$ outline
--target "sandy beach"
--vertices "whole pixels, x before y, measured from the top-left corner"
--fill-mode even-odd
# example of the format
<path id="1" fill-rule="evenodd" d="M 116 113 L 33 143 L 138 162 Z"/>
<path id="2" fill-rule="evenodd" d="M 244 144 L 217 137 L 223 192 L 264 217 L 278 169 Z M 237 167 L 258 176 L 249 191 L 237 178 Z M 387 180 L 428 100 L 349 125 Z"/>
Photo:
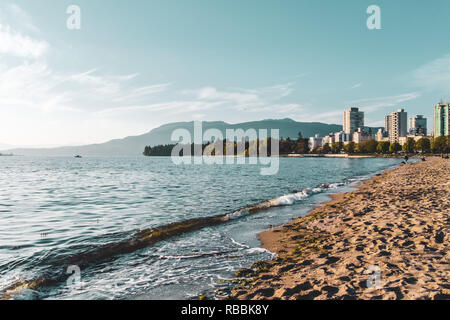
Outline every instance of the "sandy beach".
<path id="1" fill-rule="evenodd" d="M 334 196 L 332 200 L 313 209 L 308 216 L 297 219 L 286 225 L 260 234 L 261 246 L 279 255 L 274 261 L 257 263 L 236 273 L 238 285 L 233 291 L 233 299 L 281 299 L 285 300 L 312 299 L 450 299 L 450 261 L 448 232 L 450 225 L 450 160 L 435 157 L 423 162 L 403 165 L 396 169 L 389 170 L 358 185 L 355 191 Z"/>

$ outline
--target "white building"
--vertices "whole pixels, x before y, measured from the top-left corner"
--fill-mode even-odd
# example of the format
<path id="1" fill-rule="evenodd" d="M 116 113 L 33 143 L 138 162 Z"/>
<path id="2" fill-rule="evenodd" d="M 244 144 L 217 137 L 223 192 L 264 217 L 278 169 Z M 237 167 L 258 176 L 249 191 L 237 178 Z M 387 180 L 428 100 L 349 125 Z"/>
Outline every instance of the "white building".
<path id="1" fill-rule="evenodd" d="M 389 134 L 389 141 L 392 143 L 399 142 L 399 137 L 405 137 L 408 135 L 407 120 L 407 112 L 404 111 L 404 109 L 398 109 L 397 111 L 392 113 L 386 117 L 386 123 L 388 126 L 387 130 Z"/>
<path id="2" fill-rule="evenodd" d="M 353 135 L 353 142 L 356 143 L 360 143 L 364 141 L 372 140 L 373 138 L 373 136 L 371 132 L 365 132 L 363 128 L 358 128 L 356 132 Z"/>
<path id="3" fill-rule="evenodd" d="M 375 136 L 375 140 L 380 142 L 381 141 L 389 141 L 389 138 L 387 132 L 382 129 L 379 129 Z"/>
<path id="4" fill-rule="evenodd" d="M 350 142 L 350 135 L 343 131 L 335 133 L 334 134 L 334 142 L 341 142 L 345 144 L 345 143 Z"/>
<path id="5" fill-rule="evenodd" d="M 333 133 L 331 133 L 327 136 L 325 136 L 322 140 L 322 146 L 323 146 L 327 144 L 329 144 L 331 146 L 335 141 L 335 137 Z"/>
<path id="6" fill-rule="evenodd" d="M 360 128 L 364 128 L 364 112 L 360 112 L 358 108 L 351 108 L 344 112 L 343 119 L 343 131 L 349 135 L 350 135 L 350 139 L 351 139 L 354 132 Z"/>
<path id="7" fill-rule="evenodd" d="M 313 137 L 310 137 L 309 140 L 309 146 L 310 150 L 314 150 L 313 149 L 322 147 L 322 138 L 320 138 L 319 134 L 317 134 Z"/>

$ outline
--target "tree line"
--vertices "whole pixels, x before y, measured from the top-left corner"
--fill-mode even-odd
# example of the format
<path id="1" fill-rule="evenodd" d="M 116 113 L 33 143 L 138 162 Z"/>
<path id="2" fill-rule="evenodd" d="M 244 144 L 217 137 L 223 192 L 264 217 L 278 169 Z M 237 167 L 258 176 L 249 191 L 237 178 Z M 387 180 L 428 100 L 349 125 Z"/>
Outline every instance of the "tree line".
<path id="1" fill-rule="evenodd" d="M 450 152 L 450 136 L 442 136 L 432 139 L 424 137 L 416 141 L 412 138 L 408 138 L 403 147 L 398 143 L 391 143 L 387 141 L 382 141 L 370 140 L 359 143 L 350 142 L 346 144 L 339 142 L 324 145 L 310 150 L 309 145 L 309 140 L 303 137 L 300 131 L 296 140 L 289 138 L 283 139 L 283 136 L 279 141 L 279 152 L 281 155 L 286 154 L 331 154 L 347 153 L 350 154 L 395 154 L 401 152 L 412 154 L 413 153 L 434 153 L 438 154 Z M 264 150 L 264 156 L 270 156 L 271 152 L 270 148 L 271 144 L 271 137 L 262 142 L 258 140 L 250 142 L 229 142 L 226 140 L 221 141 L 223 149 L 223 155 L 226 155 L 227 146 L 230 149 L 230 143 L 234 144 L 234 151 L 233 155 L 243 155 L 247 156 L 256 154 L 259 156 L 262 150 L 263 145 L 268 151 Z M 176 144 L 167 144 L 152 147 L 146 146 L 143 154 L 146 156 L 172 156 L 172 151 Z M 211 148 L 211 143 L 201 144 L 202 155 L 206 148 Z M 191 154 L 195 155 L 196 144 L 190 144 Z M 210 155 L 216 155 L 216 151 L 214 147 Z M 183 150 L 178 155 L 183 156 Z M 244 149 L 243 154 L 238 151 Z M 213 143 L 217 145 L 218 141 Z"/>
<path id="2" fill-rule="evenodd" d="M 382 141 L 370 140 L 359 143 L 351 142 L 345 145 L 341 142 L 336 142 L 332 144 L 327 144 L 322 147 L 311 150 L 311 153 L 321 153 L 325 154 L 332 153 L 339 153 L 344 152 L 349 154 L 353 154 L 357 153 L 362 154 L 395 154 L 401 152 L 412 154 L 413 153 L 434 153 L 438 154 L 450 152 L 450 136 L 443 136 L 431 139 L 424 137 L 416 141 L 412 138 L 408 138 L 403 146 L 396 142 L 394 144 L 387 141 Z"/>
<path id="3" fill-rule="evenodd" d="M 269 137 L 263 141 L 257 140 L 253 141 L 231 142 L 225 140 L 217 142 L 210 142 L 201 145 L 202 155 L 205 151 L 207 147 L 212 148 L 209 150 L 211 155 L 227 155 L 227 149 L 234 149 L 233 155 L 250 156 L 250 155 L 263 156 L 271 156 L 272 138 Z M 303 138 L 301 133 L 299 132 L 297 139 L 293 140 L 289 138 L 285 139 L 282 138 L 278 140 L 279 146 L 279 154 L 291 154 L 293 153 L 304 154 L 309 152 L 308 139 Z M 177 144 L 165 144 L 167 145 L 146 146 L 143 153 L 146 156 L 171 156 L 174 148 Z M 195 149 L 200 149 L 200 145 L 193 144 L 190 144 L 191 155 L 195 155 Z M 215 150 L 217 149 L 211 146 L 213 145 L 218 146 L 221 144 L 220 152 Z M 183 151 L 178 152 L 180 156 L 183 156 Z M 180 147 L 189 147 L 189 145 L 183 145 Z"/>
<path id="4" fill-rule="evenodd" d="M 190 151 L 190 155 L 196 155 L 196 150 L 201 150 L 203 155 L 208 147 L 208 154 L 213 156 L 218 155 L 222 155 L 226 156 L 229 149 L 232 149 L 232 155 L 248 156 L 253 155 L 260 156 L 260 154 L 264 156 L 271 156 L 271 146 L 272 138 L 269 137 L 263 141 L 258 140 L 254 141 L 230 142 L 226 140 L 221 141 L 209 142 L 201 145 L 192 143 L 178 146 L 180 150 L 177 155 L 182 157 L 184 154 L 184 149 L 188 148 Z M 177 144 L 167 144 L 165 145 L 159 145 L 154 147 L 146 146 L 143 153 L 146 156 L 171 156 L 173 151 Z"/>

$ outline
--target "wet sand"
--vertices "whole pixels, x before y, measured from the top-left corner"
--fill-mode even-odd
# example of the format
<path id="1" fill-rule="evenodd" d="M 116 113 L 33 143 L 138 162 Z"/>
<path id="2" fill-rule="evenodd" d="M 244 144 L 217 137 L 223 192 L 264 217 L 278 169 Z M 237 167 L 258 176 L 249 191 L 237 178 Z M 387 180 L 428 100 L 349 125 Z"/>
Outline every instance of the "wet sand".
<path id="1" fill-rule="evenodd" d="M 259 262 L 247 269 L 240 270 L 236 274 L 238 285 L 233 291 L 233 299 L 281 299 L 285 300 L 310 299 L 441 299 L 450 300 L 450 255 L 449 251 L 450 205 L 450 161 L 436 157 L 412 164 L 403 165 L 361 183 L 355 191 L 334 196 L 332 200 L 313 209 L 308 216 L 297 219 L 286 225 L 260 234 L 261 246 L 278 254 L 278 258 L 268 262 Z"/>

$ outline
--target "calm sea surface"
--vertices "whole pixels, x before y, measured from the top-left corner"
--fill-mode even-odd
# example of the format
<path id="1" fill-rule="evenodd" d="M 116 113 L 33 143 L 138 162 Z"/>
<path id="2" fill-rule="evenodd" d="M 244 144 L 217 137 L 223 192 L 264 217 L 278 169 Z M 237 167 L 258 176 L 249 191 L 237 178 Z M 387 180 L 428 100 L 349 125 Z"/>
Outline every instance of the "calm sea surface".
<path id="1" fill-rule="evenodd" d="M 398 159 L 322 159 L 307 158 L 297 159 L 281 158 L 279 174 L 272 176 L 260 176 L 260 166 L 252 165 L 174 165 L 169 158 L 124 157 L 120 158 L 0 157 L 0 292 L 22 279 L 27 280 L 46 279 L 45 284 L 16 294 L 16 299 L 191 299 L 203 294 L 214 296 L 227 291 L 233 272 L 258 260 L 273 258 L 272 254 L 260 248 L 256 235 L 270 226 L 283 224 L 293 218 L 305 215 L 312 206 L 327 199 L 329 194 L 348 190 L 351 183 L 398 164 Z M 269 208 L 254 214 L 241 214 L 226 223 L 183 234 L 125 254 L 111 249 L 103 260 L 83 264 L 84 253 L 128 240 L 139 231 L 196 218 L 229 214 L 270 200 Z M 81 265 L 79 278 L 67 273 L 69 265 L 77 265 L 77 256 Z"/>

